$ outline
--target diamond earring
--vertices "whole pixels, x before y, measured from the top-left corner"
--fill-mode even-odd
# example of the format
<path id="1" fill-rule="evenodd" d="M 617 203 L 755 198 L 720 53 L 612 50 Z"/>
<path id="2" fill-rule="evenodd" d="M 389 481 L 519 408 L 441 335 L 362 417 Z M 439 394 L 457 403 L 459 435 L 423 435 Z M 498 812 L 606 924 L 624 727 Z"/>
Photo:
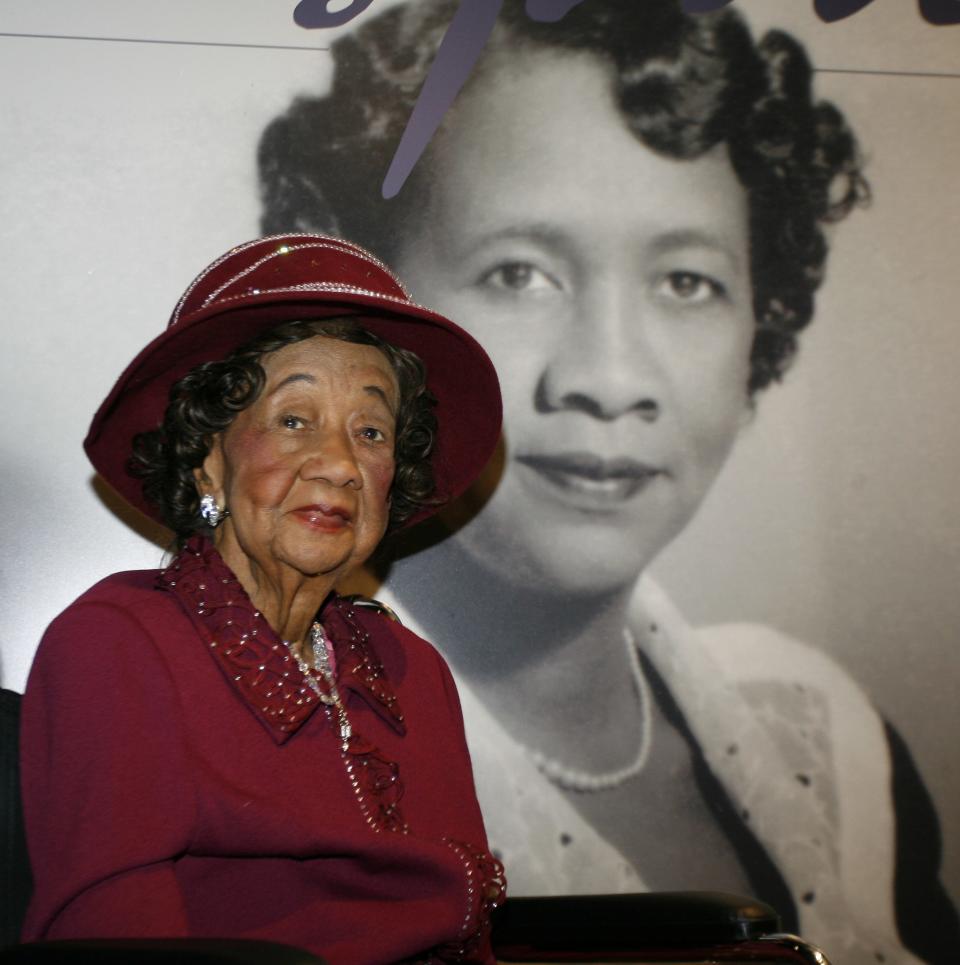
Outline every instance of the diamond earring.
<path id="1" fill-rule="evenodd" d="M 220 507 L 215 498 L 212 494 L 204 494 L 201 498 L 199 512 L 205 523 L 212 528 L 216 528 L 223 519 L 228 515 L 228 511 Z"/>

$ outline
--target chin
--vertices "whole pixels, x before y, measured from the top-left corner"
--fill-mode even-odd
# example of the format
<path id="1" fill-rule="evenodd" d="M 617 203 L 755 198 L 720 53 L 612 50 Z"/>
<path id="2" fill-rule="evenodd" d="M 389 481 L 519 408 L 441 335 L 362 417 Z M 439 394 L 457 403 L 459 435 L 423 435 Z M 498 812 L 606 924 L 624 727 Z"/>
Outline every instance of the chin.
<path id="1" fill-rule="evenodd" d="M 508 519 L 499 526 L 470 526 L 455 537 L 467 554 L 483 569 L 497 575 L 515 588 L 518 594 L 533 593 L 542 596 L 607 596 L 632 588 L 649 563 L 673 536 L 665 533 L 644 533 L 640 528 L 577 522 L 553 526 L 546 520 L 532 531 L 528 522 L 511 526 Z"/>
<path id="2" fill-rule="evenodd" d="M 302 552 L 287 554 L 281 557 L 284 563 L 307 578 L 337 573 L 348 567 L 351 558 L 349 554 L 338 553 L 340 554 Z"/>

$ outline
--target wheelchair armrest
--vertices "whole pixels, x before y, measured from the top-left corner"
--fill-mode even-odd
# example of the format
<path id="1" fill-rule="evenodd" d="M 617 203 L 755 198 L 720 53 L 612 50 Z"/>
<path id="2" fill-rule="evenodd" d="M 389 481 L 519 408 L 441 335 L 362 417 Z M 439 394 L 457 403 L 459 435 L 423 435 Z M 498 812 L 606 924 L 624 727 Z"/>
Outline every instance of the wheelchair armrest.
<path id="1" fill-rule="evenodd" d="M 715 892 L 666 892 L 658 893 L 510 898 L 493 914 L 493 941 L 496 954 L 505 958 L 524 955 L 535 949 L 539 952 L 593 953 L 624 952 L 653 947 L 701 947 L 756 940 L 780 930 L 779 915 L 769 906 L 752 898 Z"/>

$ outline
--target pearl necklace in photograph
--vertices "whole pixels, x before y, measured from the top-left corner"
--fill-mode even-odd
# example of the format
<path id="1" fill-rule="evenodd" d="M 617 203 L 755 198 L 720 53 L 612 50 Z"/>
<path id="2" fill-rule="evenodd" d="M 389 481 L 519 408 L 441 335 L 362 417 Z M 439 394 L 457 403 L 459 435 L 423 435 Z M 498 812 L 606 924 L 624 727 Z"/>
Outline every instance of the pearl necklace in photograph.
<path id="1" fill-rule="evenodd" d="M 518 742 L 520 746 L 541 773 L 553 783 L 563 789 L 581 792 L 594 792 L 608 790 L 618 787 L 641 772 L 649 755 L 651 744 L 652 712 L 652 694 L 641 665 L 634 635 L 629 628 L 625 627 L 623 633 L 630 668 L 640 704 L 641 719 L 640 726 L 640 743 L 633 760 L 621 768 L 601 773 L 594 773 L 576 769 Z"/>

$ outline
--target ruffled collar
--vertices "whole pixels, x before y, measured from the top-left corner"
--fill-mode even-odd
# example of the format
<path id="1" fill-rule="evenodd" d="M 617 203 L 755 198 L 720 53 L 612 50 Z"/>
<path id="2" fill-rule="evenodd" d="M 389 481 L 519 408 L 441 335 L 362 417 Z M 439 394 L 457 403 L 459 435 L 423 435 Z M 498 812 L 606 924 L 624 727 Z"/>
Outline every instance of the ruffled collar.
<path id="1" fill-rule="evenodd" d="M 307 681 L 280 638 L 253 604 L 241 584 L 208 539 L 194 536 L 158 578 L 158 587 L 175 595 L 228 681 L 256 717 L 280 745 L 290 739 L 323 703 Z M 398 733 L 405 733 L 402 710 L 370 644 L 369 635 L 353 605 L 334 593 L 327 598 L 318 615 L 334 648 L 340 692 L 354 692 Z M 321 676 L 318 681 L 323 690 L 327 687 Z"/>

